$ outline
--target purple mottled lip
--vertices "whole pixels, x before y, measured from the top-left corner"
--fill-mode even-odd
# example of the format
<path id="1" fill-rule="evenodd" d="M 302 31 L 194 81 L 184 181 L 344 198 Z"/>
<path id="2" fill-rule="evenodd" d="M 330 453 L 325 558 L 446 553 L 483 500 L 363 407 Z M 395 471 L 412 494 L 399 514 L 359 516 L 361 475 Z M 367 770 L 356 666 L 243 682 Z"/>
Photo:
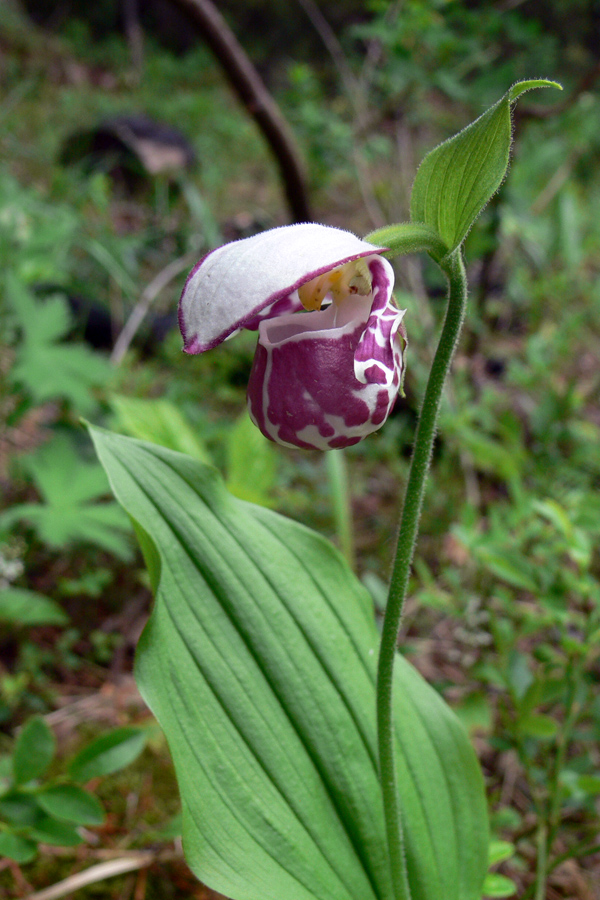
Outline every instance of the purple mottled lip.
<path id="1" fill-rule="evenodd" d="M 351 446 L 378 429 L 385 422 L 395 403 L 401 382 L 403 359 L 403 341 L 399 331 L 403 313 L 396 308 L 391 299 L 392 279 L 386 269 L 390 264 L 374 258 L 370 264 L 374 287 L 372 296 L 344 301 L 338 312 L 333 305 L 324 311 L 287 315 L 260 323 L 259 338 L 248 388 L 248 407 L 252 419 L 266 437 L 285 446 L 326 450 Z"/>

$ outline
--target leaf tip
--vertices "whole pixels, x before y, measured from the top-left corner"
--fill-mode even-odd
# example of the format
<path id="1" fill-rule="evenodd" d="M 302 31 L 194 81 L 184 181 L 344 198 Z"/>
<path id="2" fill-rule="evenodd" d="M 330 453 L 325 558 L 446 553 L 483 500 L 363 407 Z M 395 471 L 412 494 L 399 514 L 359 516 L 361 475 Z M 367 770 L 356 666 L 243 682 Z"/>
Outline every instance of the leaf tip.
<path id="1" fill-rule="evenodd" d="M 561 91 L 563 90 L 562 85 L 555 81 L 547 79 L 531 79 L 515 83 L 510 89 L 508 93 L 508 99 L 511 103 L 515 101 L 524 93 L 533 89 L 549 87 L 555 88 Z"/>

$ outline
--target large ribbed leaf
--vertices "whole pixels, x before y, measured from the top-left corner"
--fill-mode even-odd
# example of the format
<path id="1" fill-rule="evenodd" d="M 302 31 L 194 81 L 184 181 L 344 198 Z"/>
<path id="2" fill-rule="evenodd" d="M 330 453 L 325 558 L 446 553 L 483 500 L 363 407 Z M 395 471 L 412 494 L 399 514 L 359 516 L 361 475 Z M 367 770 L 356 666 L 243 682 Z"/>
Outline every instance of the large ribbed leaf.
<path id="1" fill-rule="evenodd" d="M 93 437 L 117 498 L 134 520 L 156 590 L 156 606 L 138 647 L 136 675 L 143 695 L 163 727 L 173 755 L 183 803 L 185 853 L 194 872 L 209 886 L 239 900 L 392 900 L 376 761 L 374 676 L 378 638 L 368 596 L 335 549 L 315 533 L 268 510 L 230 497 L 215 470 L 170 450 L 93 429 Z M 396 690 L 399 768 L 408 868 L 414 900 L 479 900 L 487 863 L 486 813 L 480 772 L 466 735 L 451 711 L 409 664 L 399 658 Z"/>

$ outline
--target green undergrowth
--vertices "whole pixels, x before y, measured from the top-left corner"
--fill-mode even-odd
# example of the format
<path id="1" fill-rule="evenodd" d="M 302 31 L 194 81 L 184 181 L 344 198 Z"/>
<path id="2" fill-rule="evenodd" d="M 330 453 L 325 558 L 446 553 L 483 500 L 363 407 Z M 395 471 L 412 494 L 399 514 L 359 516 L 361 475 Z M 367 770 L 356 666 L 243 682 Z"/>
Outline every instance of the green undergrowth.
<path id="1" fill-rule="evenodd" d="M 598 99 L 593 90 L 574 91 L 589 55 L 582 18 L 563 54 L 558 4 L 552 4 L 547 33 L 538 19 L 486 8 L 479 18 L 461 5 L 410 1 L 403 20 L 378 1 L 369 5 L 371 21 L 352 21 L 339 37 L 357 76 L 369 45 L 381 55 L 368 76 L 362 120 L 329 61 L 293 59 L 285 47 L 265 68 L 304 153 L 318 219 L 363 233 L 380 224 L 371 217 L 407 218 L 406 202 L 417 159 L 525 73 L 565 81 L 566 110 L 551 118 L 523 115 L 517 124 L 510 177 L 466 239 L 471 305 L 443 408 L 402 636 L 402 649 L 460 714 L 471 733 L 486 776 L 495 837 L 508 842 L 497 850 L 497 874 L 513 878 L 524 900 L 548 883 L 557 897 L 586 897 L 558 864 L 570 855 L 582 885 L 597 879 L 598 782 L 600 609 L 600 430 L 598 360 L 600 353 Z M 15 16 L 1 25 L 3 101 L 0 105 L 0 149 L 6 161 L 0 180 L 0 418 L 7 425 L 0 439 L 0 723 L 3 754 L 11 754 L 17 729 L 78 693 L 91 696 L 132 669 L 133 644 L 151 604 L 150 590 L 128 521 L 115 506 L 79 418 L 181 451 L 218 466 L 235 495 L 296 517 L 347 547 L 343 504 L 351 510 L 355 565 L 378 606 L 385 596 L 397 518 L 419 403 L 440 323 L 443 287 L 427 260 L 398 264 L 398 304 L 405 307 L 409 340 L 406 396 L 381 432 L 345 453 L 348 493 L 341 499 L 333 470 L 318 453 L 288 452 L 265 443 L 243 412 L 255 337 L 244 333 L 213 354 L 183 358 L 177 331 L 151 338 L 153 314 L 172 315 L 186 274 L 184 266 L 157 298 L 151 314 L 118 366 L 84 341 L 85 319 L 71 307 L 74 296 L 111 314 L 117 335 L 150 281 L 176 257 L 198 257 L 222 241 L 287 221 L 281 186 L 265 145 L 203 46 L 178 58 L 147 37 L 142 72 L 134 71 L 128 47 L 119 37 L 91 42 L 84 25 L 49 36 Z M 107 818 L 79 848 L 43 853 L 22 872 L 39 890 L 100 858 L 95 851 L 173 846 L 160 830 L 178 810 L 174 778 L 164 740 L 153 727 L 147 748 L 139 759 L 95 785 Z M 196 167 L 175 176 L 144 177 L 130 185 L 109 172 L 61 164 L 61 150 L 70 135 L 123 112 L 141 112 L 180 129 L 197 153 Z M 151 868 L 146 897 L 203 896 L 176 861 Z M 81 897 L 131 897 L 138 875 L 87 888 Z M 103 729 L 86 731 L 57 753 L 56 770 Z M 13 871 L 3 869 L 0 886 L 12 899 L 21 891 Z M 499 879 L 496 896 L 508 896 L 509 886 Z"/>

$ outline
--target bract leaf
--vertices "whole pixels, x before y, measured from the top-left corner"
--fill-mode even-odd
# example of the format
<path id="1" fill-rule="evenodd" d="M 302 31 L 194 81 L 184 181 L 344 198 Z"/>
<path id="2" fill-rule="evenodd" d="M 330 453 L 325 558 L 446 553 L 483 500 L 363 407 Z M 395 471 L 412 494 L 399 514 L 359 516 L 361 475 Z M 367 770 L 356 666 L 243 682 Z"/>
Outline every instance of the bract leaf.
<path id="1" fill-rule="evenodd" d="M 460 246 L 474 222 L 501 184 L 508 166 L 511 141 L 511 105 L 524 91 L 541 87 L 554 87 L 562 89 L 556 82 L 543 79 L 518 82 L 493 106 L 458 134 L 441 144 L 425 156 L 417 172 L 411 195 L 411 218 L 414 222 L 423 223 L 435 229 L 450 252 Z"/>
<path id="2" fill-rule="evenodd" d="M 141 692 L 163 728 L 173 755 L 182 799 L 184 848 L 191 867 L 207 885 L 236 900 L 390 900 L 392 895 L 376 759 L 375 668 L 378 639 L 368 595 L 332 546 L 313 532 L 266 509 L 238 500 L 227 493 L 216 470 L 160 447 L 91 429 L 98 453 L 117 496 L 161 562 L 153 567 L 157 584 L 156 605 L 138 648 L 136 673 Z M 413 900 L 479 900 L 487 866 L 487 822 L 481 774 L 466 734 L 442 699 L 403 658 L 398 659 L 396 694 L 399 775 L 408 871 Z"/>

